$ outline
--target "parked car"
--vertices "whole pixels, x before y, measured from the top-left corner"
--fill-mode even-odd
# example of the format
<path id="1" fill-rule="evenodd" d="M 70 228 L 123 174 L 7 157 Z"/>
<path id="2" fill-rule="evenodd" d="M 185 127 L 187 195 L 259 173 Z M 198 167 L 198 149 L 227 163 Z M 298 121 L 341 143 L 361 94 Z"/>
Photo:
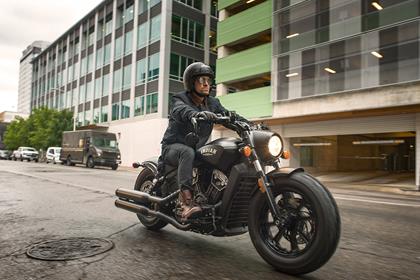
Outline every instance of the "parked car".
<path id="1" fill-rule="evenodd" d="M 21 160 L 19 161 L 27 160 L 28 162 L 32 160 L 33 160 L 36 162 L 38 162 L 39 154 L 37 150 L 31 147 L 19 147 L 18 149 L 14 151 L 12 156 L 14 160 Z"/>
<path id="2" fill-rule="evenodd" d="M 5 159 L 9 160 L 11 159 L 11 155 L 12 155 L 11 151 L 7 150 L 0 150 L 0 159 Z"/>
<path id="3" fill-rule="evenodd" d="M 51 162 L 55 164 L 57 163 L 61 163 L 60 157 L 61 151 L 61 147 L 50 147 L 47 149 L 46 158 L 46 163 L 47 163 Z"/>

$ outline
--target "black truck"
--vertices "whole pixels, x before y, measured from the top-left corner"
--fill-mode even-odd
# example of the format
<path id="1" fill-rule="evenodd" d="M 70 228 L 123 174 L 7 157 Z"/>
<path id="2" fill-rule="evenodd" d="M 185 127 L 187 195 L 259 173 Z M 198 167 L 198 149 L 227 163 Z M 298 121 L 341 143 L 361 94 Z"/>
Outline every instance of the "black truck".
<path id="1" fill-rule="evenodd" d="M 77 131 L 67 131 L 63 132 L 62 147 L 60 159 L 63 163 L 69 166 L 72 166 L 76 164 L 83 164 L 90 168 L 97 166 L 106 166 L 110 167 L 114 170 L 116 170 L 121 162 L 121 157 L 115 133 L 104 132 L 91 130 L 79 130 Z"/>

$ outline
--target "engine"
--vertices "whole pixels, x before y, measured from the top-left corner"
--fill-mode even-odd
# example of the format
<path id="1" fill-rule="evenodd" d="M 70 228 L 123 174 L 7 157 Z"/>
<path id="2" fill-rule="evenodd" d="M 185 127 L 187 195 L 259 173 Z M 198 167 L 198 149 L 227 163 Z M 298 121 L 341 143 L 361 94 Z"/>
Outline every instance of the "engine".
<path id="1" fill-rule="evenodd" d="M 228 180 L 227 176 L 219 170 L 215 169 L 213 170 L 200 170 L 200 173 L 196 170 L 193 171 L 193 185 L 195 185 L 195 199 L 197 203 L 202 204 L 208 204 L 213 205 L 220 201 L 222 195 L 224 190 L 227 186 Z"/>

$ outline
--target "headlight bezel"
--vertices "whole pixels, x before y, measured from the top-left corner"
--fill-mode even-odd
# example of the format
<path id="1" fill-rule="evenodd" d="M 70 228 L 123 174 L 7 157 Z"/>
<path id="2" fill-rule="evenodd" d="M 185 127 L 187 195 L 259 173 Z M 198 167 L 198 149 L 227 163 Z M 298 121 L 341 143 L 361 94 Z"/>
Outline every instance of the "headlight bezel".
<path id="1" fill-rule="evenodd" d="M 272 163 L 280 157 L 284 150 L 284 142 L 282 138 L 278 133 L 270 131 L 255 130 L 251 132 L 251 136 L 253 140 L 255 150 L 260 160 L 265 164 L 270 164 Z M 269 142 L 272 137 L 278 137 L 279 140 L 280 138 L 281 147 L 280 151 L 278 155 L 273 155 L 269 150 Z"/>

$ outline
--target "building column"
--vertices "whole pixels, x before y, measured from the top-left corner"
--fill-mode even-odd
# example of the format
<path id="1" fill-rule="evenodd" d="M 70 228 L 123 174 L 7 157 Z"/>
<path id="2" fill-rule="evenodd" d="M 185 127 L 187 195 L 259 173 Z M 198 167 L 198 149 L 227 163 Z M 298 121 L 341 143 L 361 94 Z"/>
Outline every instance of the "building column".
<path id="1" fill-rule="evenodd" d="M 417 113 L 416 116 L 416 123 L 415 121 L 416 127 L 416 134 L 415 149 L 416 153 L 415 168 L 415 184 L 418 190 L 420 191 L 420 113 Z"/>

